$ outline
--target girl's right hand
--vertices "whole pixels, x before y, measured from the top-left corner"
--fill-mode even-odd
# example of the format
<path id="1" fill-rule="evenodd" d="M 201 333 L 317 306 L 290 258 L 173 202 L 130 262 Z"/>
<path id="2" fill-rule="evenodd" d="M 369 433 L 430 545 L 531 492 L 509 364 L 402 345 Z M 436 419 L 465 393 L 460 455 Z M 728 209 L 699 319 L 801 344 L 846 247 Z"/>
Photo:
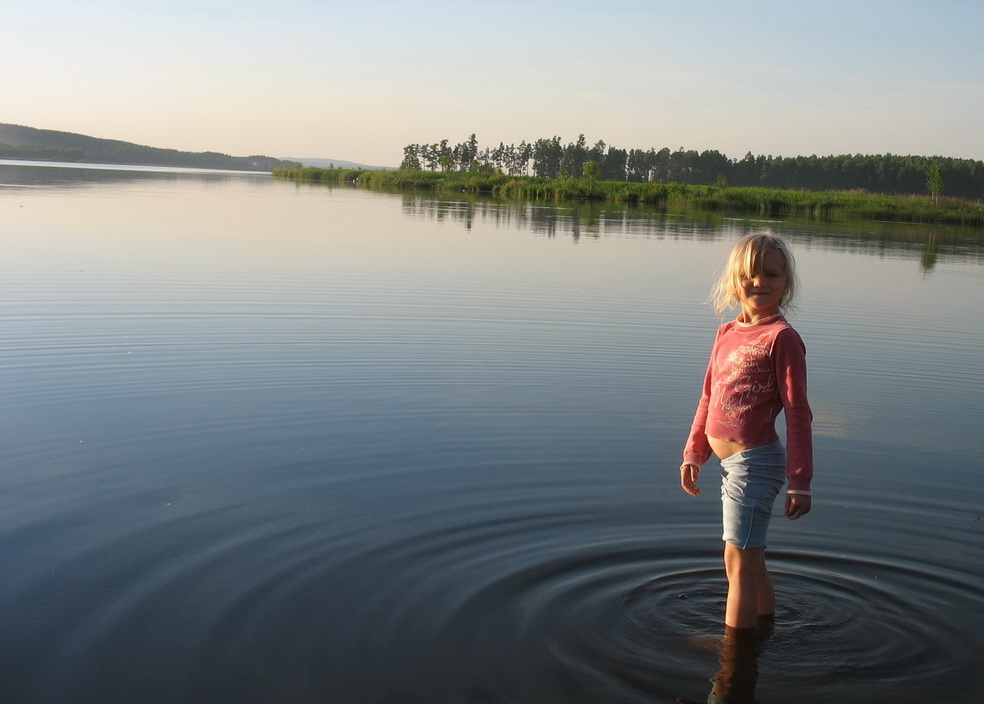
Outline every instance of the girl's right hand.
<path id="1" fill-rule="evenodd" d="M 680 467 L 681 477 L 681 486 L 685 492 L 693 496 L 699 496 L 701 492 L 697 485 L 700 469 L 700 467 L 693 464 L 685 463 Z"/>

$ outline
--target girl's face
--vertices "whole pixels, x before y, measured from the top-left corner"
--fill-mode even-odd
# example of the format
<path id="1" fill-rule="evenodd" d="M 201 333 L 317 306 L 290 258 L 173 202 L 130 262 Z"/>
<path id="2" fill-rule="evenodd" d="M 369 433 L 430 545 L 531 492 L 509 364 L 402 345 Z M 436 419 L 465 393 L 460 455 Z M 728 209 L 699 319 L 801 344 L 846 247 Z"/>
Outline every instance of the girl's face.
<path id="1" fill-rule="evenodd" d="M 778 251 L 768 250 L 760 260 L 759 271 L 743 274 L 739 280 L 738 300 L 741 306 L 744 322 L 754 322 L 773 315 L 779 312 L 779 306 L 788 284 L 785 261 Z"/>

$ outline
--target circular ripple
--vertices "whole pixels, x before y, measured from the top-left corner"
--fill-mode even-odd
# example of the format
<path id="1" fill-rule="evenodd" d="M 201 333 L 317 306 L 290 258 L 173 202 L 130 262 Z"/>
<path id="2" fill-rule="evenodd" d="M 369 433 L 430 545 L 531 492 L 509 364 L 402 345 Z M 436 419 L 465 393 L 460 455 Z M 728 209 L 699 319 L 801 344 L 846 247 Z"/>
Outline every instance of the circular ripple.
<path id="1" fill-rule="evenodd" d="M 769 560 L 778 596 L 777 626 L 765 642 L 757 664 L 763 673 L 758 692 L 783 700 L 794 695 L 797 701 L 836 702 L 917 702 L 949 690 L 953 701 L 962 701 L 968 681 L 976 680 L 972 654 L 979 648 L 981 620 L 978 607 L 984 594 L 968 574 L 945 577 L 940 569 L 815 554 L 781 554 Z M 597 590 L 574 589 L 554 596 L 550 621 L 564 623 L 577 616 L 583 627 L 560 632 L 554 644 L 564 661 L 602 681 L 615 679 L 623 692 L 670 696 L 683 685 L 680 675 L 709 662 L 708 677 L 714 674 L 726 594 L 723 569 L 708 567 L 714 562 L 676 556 L 647 565 L 657 574 L 635 584 L 627 583 L 637 571 L 616 569 L 623 579 L 621 599 L 612 600 L 613 585 L 596 584 Z M 557 578 L 560 583 L 574 582 L 569 575 Z"/>
<path id="2" fill-rule="evenodd" d="M 610 702 L 704 700 L 717 669 L 727 586 L 719 549 L 692 549 L 714 543 L 684 526 L 680 538 L 656 534 L 651 524 L 621 525 L 583 510 L 538 511 L 517 501 L 508 515 L 496 504 L 473 503 L 467 517 L 448 522 L 438 507 L 409 506 L 402 514 L 363 516 L 350 500 L 345 515 L 321 516 L 322 501 L 291 493 L 259 509 L 250 504 L 151 525 L 147 534 L 125 537 L 83 560 L 89 563 L 132 556 L 113 574 L 124 593 L 107 612 L 97 613 L 57 639 L 77 657 L 87 651 L 76 684 L 84 690 L 88 677 L 111 678 L 113 664 L 140 648 L 169 661 L 187 688 L 184 701 L 202 701 L 216 687 L 242 682 L 234 694 L 250 702 L 257 671 L 265 682 L 306 682 L 309 690 L 334 701 L 425 701 Z M 769 552 L 778 598 L 777 626 L 756 660 L 760 701 L 903 703 L 937 699 L 958 702 L 967 683 L 981 682 L 971 660 L 982 644 L 981 589 L 973 576 L 949 571 L 943 564 L 879 561 L 809 552 Z M 296 701 L 283 692 L 264 691 L 270 700 Z M 157 552 L 145 548 L 167 533 Z M 161 635 L 183 644 L 177 653 Z M 184 550 L 187 540 L 200 545 L 198 552 Z"/>
<path id="3" fill-rule="evenodd" d="M 700 691 L 717 669 L 727 585 L 717 551 L 694 554 L 682 545 L 668 546 L 629 537 L 558 552 L 533 549 L 513 557 L 485 555 L 499 567 L 496 576 L 448 593 L 434 640 L 443 644 L 443 661 L 459 671 L 495 673 L 474 690 L 493 696 L 503 681 L 526 681 L 543 698 L 547 691 L 574 703 L 599 698 L 609 702 L 666 699 Z M 779 598 L 776 629 L 764 644 L 757 664 L 762 673 L 758 686 L 764 701 L 794 696 L 803 702 L 916 702 L 948 689 L 955 702 L 972 674 L 971 649 L 956 646 L 980 642 L 980 615 L 940 628 L 946 613 L 972 613 L 982 596 L 969 577 L 942 577 L 937 569 L 816 554 L 777 553 L 769 561 Z M 522 689 L 512 694 L 522 700 Z"/>

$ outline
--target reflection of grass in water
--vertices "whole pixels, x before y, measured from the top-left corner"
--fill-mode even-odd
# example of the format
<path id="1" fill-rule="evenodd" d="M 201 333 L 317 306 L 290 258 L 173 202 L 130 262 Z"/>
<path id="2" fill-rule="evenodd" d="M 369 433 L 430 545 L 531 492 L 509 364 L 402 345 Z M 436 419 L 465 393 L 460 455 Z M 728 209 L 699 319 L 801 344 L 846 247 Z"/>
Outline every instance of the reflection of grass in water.
<path id="1" fill-rule="evenodd" d="M 938 251 L 935 234 L 931 234 L 924 247 L 921 258 L 921 266 L 924 272 L 930 272 L 935 268 L 938 257 Z"/>
<path id="2" fill-rule="evenodd" d="M 593 200 L 633 204 L 645 204 L 674 209 L 691 209 L 776 216 L 796 216 L 819 220 L 861 219 L 950 224 L 984 227 L 984 205 L 954 198 L 940 198 L 934 203 L 932 197 L 873 194 L 861 191 L 798 191 L 747 187 L 733 188 L 721 185 L 703 186 L 668 183 L 636 183 L 566 178 L 513 177 L 500 174 L 449 172 L 300 168 L 274 170 L 274 177 L 320 183 L 355 183 L 368 186 L 486 194 L 500 197 L 542 201 Z"/>

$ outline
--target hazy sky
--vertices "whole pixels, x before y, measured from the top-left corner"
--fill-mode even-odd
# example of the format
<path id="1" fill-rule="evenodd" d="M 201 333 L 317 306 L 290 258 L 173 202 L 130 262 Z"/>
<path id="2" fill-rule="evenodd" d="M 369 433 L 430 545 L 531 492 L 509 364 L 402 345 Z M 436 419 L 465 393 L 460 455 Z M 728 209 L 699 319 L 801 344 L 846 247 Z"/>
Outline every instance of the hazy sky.
<path id="1" fill-rule="evenodd" d="M 0 0 L 0 121 L 183 150 L 341 159 L 377 165 L 398 165 L 407 143 L 463 141 L 474 131 L 481 147 L 558 135 L 566 143 L 579 135 L 623 148 L 717 149 L 730 156 L 866 153 L 920 154 L 984 159 L 984 3 L 980 0 L 725 1 L 721 0 L 266 0 Z"/>

